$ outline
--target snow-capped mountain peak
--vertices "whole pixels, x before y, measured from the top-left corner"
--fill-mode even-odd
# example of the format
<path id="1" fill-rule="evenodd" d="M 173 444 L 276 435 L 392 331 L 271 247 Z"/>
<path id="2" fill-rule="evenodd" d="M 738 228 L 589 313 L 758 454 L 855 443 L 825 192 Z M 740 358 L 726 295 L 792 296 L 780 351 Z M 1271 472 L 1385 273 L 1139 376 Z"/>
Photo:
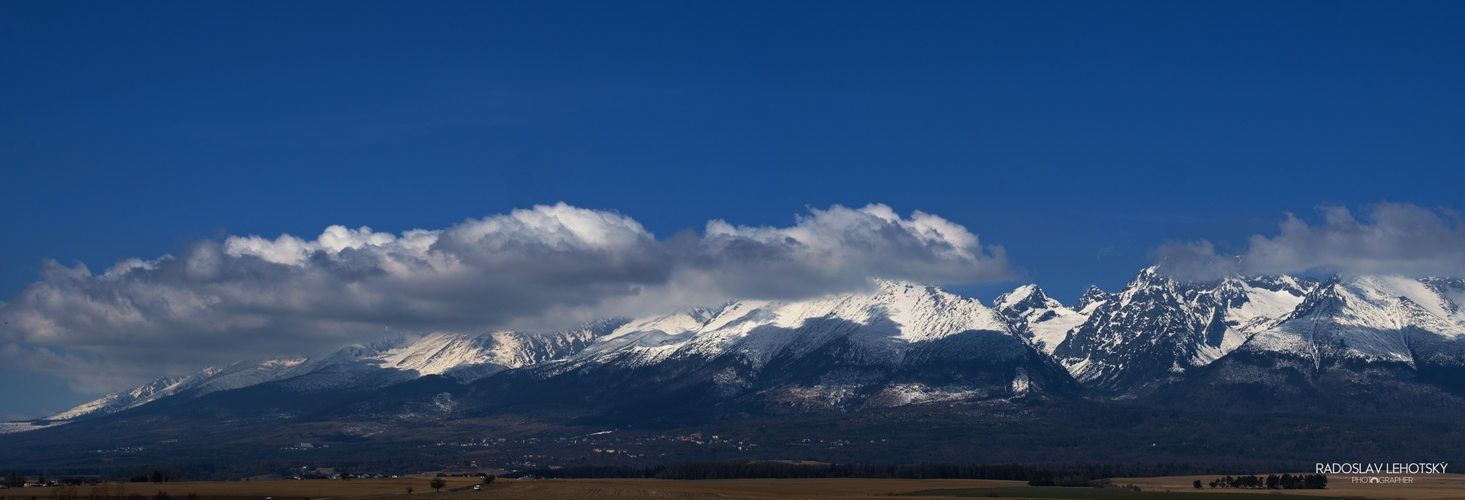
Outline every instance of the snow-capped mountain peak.
<path id="1" fill-rule="evenodd" d="M 1106 302 L 1113 299 L 1113 294 L 1104 291 L 1096 286 L 1091 285 L 1080 297 L 1072 308 L 1072 309 L 1086 314 L 1091 313 L 1093 309 Z"/>
<path id="2" fill-rule="evenodd" d="M 633 320 L 590 346 L 579 358 L 619 363 L 628 366 L 643 366 L 678 357 L 712 358 L 732 354 L 756 369 L 776 356 L 818 346 L 822 342 L 863 328 L 880 330 L 882 334 L 856 335 L 862 346 L 892 355 L 899 345 L 936 340 L 954 334 L 974 330 L 1008 332 L 1007 325 L 996 313 L 976 300 L 955 295 L 935 287 L 895 281 L 878 281 L 870 292 L 831 295 L 800 301 L 737 301 L 717 309 L 700 309 L 644 320 Z"/>
<path id="3" fill-rule="evenodd" d="M 1047 296 L 1041 288 L 1034 284 L 1019 286 L 1014 291 L 998 296 L 993 303 L 993 308 L 1000 310 L 1025 311 L 1031 309 L 1051 309 L 1057 307 L 1061 307 L 1061 303 Z"/>
<path id="4" fill-rule="evenodd" d="M 990 307 L 930 285 L 878 280 L 868 290 L 796 300 L 746 300 L 647 318 L 602 320 L 577 329 L 543 333 L 504 331 L 475 334 L 444 332 L 345 347 L 325 355 L 240 362 L 182 377 L 164 377 L 136 389 L 112 394 L 49 418 L 54 424 L 117 412 L 169 397 L 187 398 L 263 384 L 293 393 L 360 393 L 427 376 L 441 376 L 462 385 L 503 374 L 503 383 L 583 376 L 576 384 L 615 380 L 621 390 L 657 390 L 629 379 L 650 373 L 653 380 L 683 379 L 682 387 L 714 387 L 715 397 L 845 407 L 892 405 L 963 399 L 1034 397 L 1054 390 L 1076 395 L 1079 382 L 1100 394 L 1129 398 L 1187 377 L 1195 370 L 1242 350 L 1233 360 L 1284 356 L 1310 368 L 1343 361 L 1400 363 L 1411 368 L 1452 367 L 1465 373 L 1465 279 L 1385 276 L 1335 277 L 1325 282 L 1285 276 L 1228 278 L 1204 283 L 1178 281 L 1148 267 L 1115 294 L 1091 286 L 1073 307 L 1064 306 L 1035 285 L 1024 285 L 996 298 Z"/>
<path id="5" fill-rule="evenodd" d="M 1362 276 L 1345 279 L 1334 277 L 1323 284 L 1279 324 L 1254 336 L 1246 347 L 1252 352 L 1286 353 L 1311 359 L 1319 366 L 1331 360 L 1355 359 L 1370 362 L 1397 362 L 1414 365 L 1418 358 L 1456 359 L 1465 353 L 1465 316 L 1450 295 L 1457 290 L 1465 290 L 1457 281 L 1434 278 L 1419 279 L 1396 276 Z"/>
<path id="6" fill-rule="evenodd" d="M 994 300 L 994 308 L 1006 318 L 1013 331 L 1028 340 L 1030 344 L 1046 354 L 1051 354 L 1070 334 L 1074 328 L 1084 323 L 1089 318 L 1089 312 L 1083 312 L 1066 307 L 1056 300 L 1049 297 L 1037 285 L 1024 285 L 1011 292 L 1001 295 Z"/>
<path id="7" fill-rule="evenodd" d="M 1206 283 L 1179 282 L 1151 267 L 1141 271 L 1119 292 L 1102 300 L 1080 300 L 1080 306 L 1090 317 L 1052 352 L 1078 380 L 1110 391 L 1126 391 L 1162 382 L 1192 368 L 1206 365 L 1236 349 L 1257 332 L 1275 325 L 1303 301 L 1305 295 L 1316 287 L 1316 281 L 1285 277 L 1233 277 Z"/>

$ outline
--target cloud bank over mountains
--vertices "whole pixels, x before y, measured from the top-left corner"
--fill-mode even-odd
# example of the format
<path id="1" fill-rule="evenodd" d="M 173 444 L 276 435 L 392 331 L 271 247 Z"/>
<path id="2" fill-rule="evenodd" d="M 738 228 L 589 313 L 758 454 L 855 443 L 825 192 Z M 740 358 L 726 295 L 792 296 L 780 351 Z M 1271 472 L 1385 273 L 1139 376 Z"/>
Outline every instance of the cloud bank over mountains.
<path id="1" fill-rule="evenodd" d="M 877 278 L 937 284 L 956 284 L 1013 280 L 1019 276 L 1002 247 L 985 245 L 964 226 L 919 210 L 904 218 L 885 205 L 812 209 L 787 227 L 748 227 L 712 219 L 704 228 L 659 239 L 633 218 L 611 211 L 579 208 L 561 203 L 468 220 L 445 229 L 385 233 L 332 225 L 313 240 L 286 234 L 272 239 L 253 235 L 192 242 L 176 256 L 123 260 L 98 275 L 82 264 L 44 263 L 40 278 L 0 308 L 0 359 L 10 367 L 62 376 L 84 393 L 131 387 L 161 374 L 186 374 L 206 366 L 244 359 L 320 352 L 390 336 L 415 336 L 435 332 L 485 332 L 499 329 L 548 330 L 606 317 L 640 316 L 739 299 L 793 299 L 865 289 Z M 1151 254 L 1162 272 L 1184 280 L 1203 281 L 1230 275 L 1325 273 L 1465 276 L 1465 226 L 1455 212 L 1430 210 L 1407 204 L 1383 203 L 1367 207 L 1358 218 L 1343 206 L 1321 206 L 1322 222 L 1312 224 L 1288 213 L 1275 236 L 1253 235 L 1246 251 L 1236 255 L 1219 254 L 1209 241 L 1164 243 Z"/>
<path id="2" fill-rule="evenodd" d="M 1362 221 L 1344 207 L 1332 205 L 1318 206 L 1324 220 L 1319 224 L 1309 224 L 1289 212 L 1280 224 L 1280 233 L 1273 237 L 1251 236 L 1247 251 L 1238 255 L 1219 255 L 1209 241 L 1167 243 L 1156 249 L 1152 256 L 1163 273 L 1185 280 L 1208 281 L 1231 275 L 1267 275 L 1301 273 L 1311 271 L 1349 275 L 1396 274 L 1411 276 L 1465 276 L 1465 226 L 1458 213 L 1446 210 L 1434 211 L 1405 203 L 1380 203 L 1364 208 Z"/>
<path id="3" fill-rule="evenodd" d="M 251 357 L 314 352 L 394 334 L 416 335 L 439 331 L 480 332 L 503 328 L 552 327 L 599 317 L 642 314 L 736 299 L 784 299 L 861 289 L 877 278 L 947 284 L 1005 280 L 1016 276 L 1001 246 L 985 246 L 966 227 L 920 211 L 905 219 L 884 205 L 811 211 L 789 227 L 747 227 L 711 220 L 700 235 L 689 231 L 660 241 L 633 218 L 613 212 L 579 208 L 561 203 L 466 221 L 443 230 L 411 230 L 398 235 L 332 225 L 313 241 L 286 234 L 272 239 L 252 235 L 193 242 L 179 256 L 124 260 L 98 275 L 79 262 L 70 268 L 50 260 L 43 265 L 40 279 L 0 308 L 0 358 L 15 367 L 61 375 L 80 391 L 97 392 L 132 386 L 159 373 L 185 373 L 207 365 Z"/>

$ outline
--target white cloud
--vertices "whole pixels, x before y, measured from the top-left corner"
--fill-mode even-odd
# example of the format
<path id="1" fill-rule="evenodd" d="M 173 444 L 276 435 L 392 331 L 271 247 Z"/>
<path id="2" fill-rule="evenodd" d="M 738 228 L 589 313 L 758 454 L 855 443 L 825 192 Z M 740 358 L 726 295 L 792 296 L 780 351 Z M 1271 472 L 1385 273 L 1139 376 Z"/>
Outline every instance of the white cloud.
<path id="1" fill-rule="evenodd" d="M 902 219 L 887 206 L 876 204 L 855 210 L 835 205 L 828 210 L 811 210 L 811 215 L 799 217 L 795 226 L 783 228 L 734 226 L 718 219 L 708 223 L 691 265 L 678 269 L 686 278 L 714 283 L 732 295 L 771 298 L 806 295 L 863 286 L 871 275 L 932 283 L 964 283 L 1006 280 L 1015 276 L 1002 247 L 981 247 L 977 236 L 964 227 L 937 216 L 916 211 L 909 219 Z"/>
<path id="2" fill-rule="evenodd" d="M 1318 224 L 1310 224 L 1289 213 L 1279 227 L 1279 234 L 1273 237 L 1255 235 L 1250 238 L 1247 251 L 1239 255 L 1218 255 L 1209 242 L 1168 243 L 1156 249 L 1153 255 L 1162 271 L 1184 279 L 1205 280 L 1232 274 L 1281 274 L 1317 271 L 1350 274 L 1397 274 L 1413 276 L 1465 276 L 1465 226 L 1456 213 L 1449 211 L 1433 211 L 1410 204 L 1380 203 L 1367 208 L 1361 221 L 1344 207 L 1328 205 L 1319 207 L 1324 220 Z"/>
<path id="3" fill-rule="evenodd" d="M 203 366 L 254 357 L 309 353 L 378 338 L 390 332 L 413 334 L 441 331 L 486 331 L 507 327 L 553 327 L 597 317 L 636 314 L 689 305 L 705 305 L 736 298 L 788 298 L 865 288 L 871 278 L 907 279 L 938 284 L 1001 280 L 1013 274 L 1001 247 L 985 247 L 963 226 L 920 211 L 905 219 L 883 205 L 812 211 L 787 228 L 734 226 L 720 220 L 708 222 L 704 235 L 683 234 L 661 241 L 630 217 L 607 211 L 582 209 L 561 203 L 466 221 L 444 230 L 416 230 L 395 234 L 332 226 L 312 240 L 284 234 L 272 239 L 250 235 L 195 242 L 178 256 L 166 255 L 153 260 L 125 259 L 98 275 L 83 265 L 44 264 L 40 279 L 0 308 L 0 358 L 25 368 L 65 376 L 80 390 L 95 391 L 125 387 L 160 373 L 184 373 Z"/>

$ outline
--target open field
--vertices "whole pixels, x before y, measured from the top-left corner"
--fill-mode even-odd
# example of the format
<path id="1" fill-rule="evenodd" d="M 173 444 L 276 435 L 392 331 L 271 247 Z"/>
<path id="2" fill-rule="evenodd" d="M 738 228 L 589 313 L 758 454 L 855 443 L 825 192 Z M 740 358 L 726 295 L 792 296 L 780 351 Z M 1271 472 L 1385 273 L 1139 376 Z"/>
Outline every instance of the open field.
<path id="1" fill-rule="evenodd" d="M 908 496 L 926 498 L 985 498 L 990 497 L 1003 498 L 1092 500 L 1317 500 L 1321 498 L 1339 498 L 1333 497 L 1297 496 L 1274 490 L 1268 492 L 1266 497 L 1257 497 L 1255 492 L 1239 492 L 1235 490 L 1202 494 L 1194 491 L 1144 491 L 1138 492 L 1123 488 L 1028 487 L 995 489 L 985 488 L 957 490 L 928 490 L 910 493 Z"/>
<path id="2" fill-rule="evenodd" d="M 182 500 L 191 492 L 202 498 L 239 498 L 262 499 L 270 496 L 278 500 L 333 497 L 357 497 L 404 494 L 409 486 L 418 494 L 435 494 L 428 484 L 430 477 L 405 477 L 388 479 L 240 481 L 218 481 L 151 483 L 107 483 L 108 495 L 116 499 L 115 487 L 120 484 L 124 487 L 123 498 L 136 494 L 151 500 L 162 490 L 175 500 Z M 32 497 L 42 500 L 53 498 L 53 488 L 13 488 L 0 491 L 0 500 L 28 500 Z M 449 477 L 444 491 L 450 488 L 465 486 L 482 482 L 477 478 Z M 79 500 L 91 498 L 92 485 L 74 487 Z"/>
<path id="3" fill-rule="evenodd" d="M 1329 475 L 1327 490 L 1288 490 L 1286 494 L 1311 496 L 1351 497 L 1401 499 L 1465 499 L 1465 474 L 1445 474 L 1431 475 L 1413 475 L 1414 483 L 1405 485 L 1359 484 L 1352 483 L 1350 475 Z M 1113 479 L 1115 484 L 1135 484 L 1147 491 L 1196 491 L 1191 483 L 1198 479 L 1204 484 L 1216 479 L 1215 475 L 1203 476 L 1180 476 L 1145 478 L 1127 478 Z M 1207 488 L 1206 492 L 1235 491 L 1239 490 L 1211 490 Z"/>
<path id="4" fill-rule="evenodd" d="M 1214 475 L 1154 477 L 1146 478 L 1111 478 L 1114 485 L 1131 485 L 1140 486 L 1141 492 L 1117 489 L 1030 487 L 994 489 L 980 488 L 968 490 L 927 490 L 912 493 L 917 496 L 936 496 L 985 497 L 992 493 L 1005 498 L 1056 498 L 1106 500 L 1110 499 L 1173 500 L 1195 499 L 1202 500 L 1219 500 L 1255 498 L 1254 495 L 1265 495 L 1265 500 L 1340 498 L 1398 499 L 1417 500 L 1450 499 L 1465 499 L 1465 475 L 1457 474 L 1417 475 L 1411 485 L 1354 484 L 1349 475 L 1330 475 L 1328 489 L 1316 490 L 1217 489 L 1206 488 L 1201 490 L 1194 489 L 1193 482 L 1199 479 L 1203 485 L 1219 477 Z"/>
<path id="5" fill-rule="evenodd" d="M 677 481 L 649 479 L 578 479 L 543 481 L 497 481 L 488 493 L 495 499 L 537 499 L 570 500 L 601 498 L 625 499 L 642 498 L 790 499 L 875 498 L 928 489 L 984 488 L 1009 488 L 1026 487 L 1025 483 L 1018 481 L 972 480 L 845 479 L 748 479 Z M 486 496 L 483 492 L 453 492 L 440 500 L 472 500 Z"/>
<path id="6" fill-rule="evenodd" d="M 447 491 L 479 483 L 473 478 L 448 478 L 449 486 L 441 493 L 433 492 L 427 485 L 429 477 L 395 479 L 217 482 L 180 482 L 158 485 L 146 483 L 127 483 L 126 495 L 138 494 L 149 500 L 160 491 L 166 491 L 173 500 L 183 500 L 188 493 L 197 493 L 201 499 L 245 499 L 260 500 L 267 496 L 280 500 L 296 500 L 331 497 L 380 498 L 391 496 L 393 500 L 577 499 L 605 498 L 819 498 L 854 498 L 891 495 L 929 489 L 987 488 L 1026 487 L 1025 483 L 1016 481 L 970 480 L 834 479 L 751 479 L 680 481 L 648 479 L 573 479 L 526 481 L 500 478 L 483 491 Z M 0 499 L 8 500 L 51 499 L 52 488 L 0 489 Z M 77 487 L 78 500 L 87 499 L 90 486 Z M 409 485 L 416 491 L 410 496 L 404 493 Z"/>
<path id="7" fill-rule="evenodd" d="M 527 481 L 500 478 L 483 491 L 453 490 L 478 483 L 474 478 L 446 478 L 450 484 L 442 493 L 434 492 L 426 485 L 431 478 L 421 477 L 390 479 L 218 482 L 181 482 L 161 484 L 125 483 L 125 496 L 139 495 L 148 500 L 165 490 L 173 500 L 182 500 L 191 492 L 206 500 L 261 500 L 267 496 L 279 500 L 297 500 L 327 498 L 366 498 L 386 500 L 592 499 L 673 498 L 770 499 L 888 498 L 893 495 L 916 495 L 924 498 L 957 497 L 1060 498 L 1104 500 L 1221 500 L 1253 498 L 1264 500 L 1343 498 L 1406 499 L 1465 499 L 1465 475 L 1416 476 L 1415 484 L 1393 486 L 1353 484 L 1347 476 L 1332 476 L 1327 490 L 1195 490 L 1191 484 L 1198 479 L 1207 484 L 1214 476 L 1184 476 L 1149 478 L 1115 478 L 1115 485 L 1133 484 L 1141 487 L 1142 493 L 1121 489 L 1030 487 L 1019 481 L 973 480 L 835 479 L 750 479 L 681 481 L 646 479 L 574 479 Z M 0 500 L 54 499 L 51 488 L 0 489 Z M 90 485 L 76 488 L 77 500 L 89 499 Z M 407 496 L 408 486 L 416 491 Z"/>

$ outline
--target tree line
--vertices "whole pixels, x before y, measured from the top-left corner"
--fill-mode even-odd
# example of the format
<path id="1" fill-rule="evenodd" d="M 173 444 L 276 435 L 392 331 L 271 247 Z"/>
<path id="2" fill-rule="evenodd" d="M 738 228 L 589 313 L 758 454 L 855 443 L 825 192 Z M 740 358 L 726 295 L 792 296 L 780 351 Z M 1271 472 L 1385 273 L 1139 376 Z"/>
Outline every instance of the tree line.
<path id="1" fill-rule="evenodd" d="M 1126 466 L 1107 464 L 1085 464 L 1054 466 L 1011 464 L 990 465 L 986 464 L 807 464 L 776 462 L 757 463 L 692 463 L 641 467 L 615 466 L 587 466 L 532 470 L 525 473 L 546 478 L 646 478 L 692 480 L 717 479 L 847 478 L 950 479 L 986 479 L 1026 481 L 1034 485 L 1081 486 L 1097 479 L 1111 477 L 1144 477 L 1194 474 L 1199 472 L 1185 464 L 1159 464 L 1148 466 Z"/>
<path id="2" fill-rule="evenodd" d="M 1282 474 L 1281 476 L 1275 475 L 1269 475 L 1264 478 L 1255 475 L 1217 478 L 1209 483 L 1210 488 L 1279 489 L 1326 489 L 1327 476 L 1322 474 L 1308 474 L 1300 475 Z M 1201 480 L 1196 480 L 1194 485 L 1197 489 L 1201 489 Z"/>

